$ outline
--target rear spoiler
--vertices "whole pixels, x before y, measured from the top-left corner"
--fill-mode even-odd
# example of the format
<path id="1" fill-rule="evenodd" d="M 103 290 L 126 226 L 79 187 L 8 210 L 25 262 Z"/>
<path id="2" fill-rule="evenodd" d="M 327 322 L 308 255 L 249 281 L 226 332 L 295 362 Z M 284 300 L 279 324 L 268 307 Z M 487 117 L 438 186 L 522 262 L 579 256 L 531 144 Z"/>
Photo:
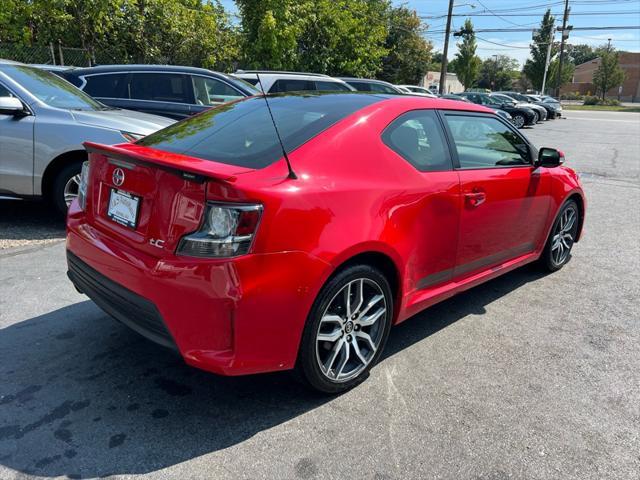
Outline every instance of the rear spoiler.
<path id="1" fill-rule="evenodd" d="M 172 170 L 181 173 L 187 172 L 198 176 L 230 182 L 236 181 L 237 175 L 253 171 L 253 169 L 235 166 L 222 163 L 159 150 L 134 144 L 105 145 L 92 142 L 84 142 L 84 146 L 87 152 L 101 154 L 111 158 L 134 163 L 152 164 L 168 170 Z"/>

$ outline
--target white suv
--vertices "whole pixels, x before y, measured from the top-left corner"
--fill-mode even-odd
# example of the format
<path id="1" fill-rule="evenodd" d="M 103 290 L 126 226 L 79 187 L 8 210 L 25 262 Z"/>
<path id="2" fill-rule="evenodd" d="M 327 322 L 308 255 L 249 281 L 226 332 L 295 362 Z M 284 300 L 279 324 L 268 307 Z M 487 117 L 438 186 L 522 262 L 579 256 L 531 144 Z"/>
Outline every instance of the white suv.
<path id="1" fill-rule="evenodd" d="M 356 90 L 342 80 L 325 75 L 320 74 L 296 72 L 274 71 L 246 70 L 238 70 L 233 76 L 237 77 L 250 83 L 260 90 L 260 83 L 263 89 L 266 93 L 277 93 L 295 91 L 354 91 Z M 257 81 L 259 76 L 260 82 Z"/>

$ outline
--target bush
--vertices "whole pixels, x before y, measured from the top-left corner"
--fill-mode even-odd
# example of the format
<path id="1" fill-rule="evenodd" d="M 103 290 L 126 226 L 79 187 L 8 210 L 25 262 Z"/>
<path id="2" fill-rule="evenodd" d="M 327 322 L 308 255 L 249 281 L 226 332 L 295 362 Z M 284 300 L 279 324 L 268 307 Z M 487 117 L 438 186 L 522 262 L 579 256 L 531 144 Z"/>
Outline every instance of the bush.
<path id="1" fill-rule="evenodd" d="M 594 105 L 615 106 L 619 106 L 620 102 L 616 99 L 606 99 L 602 100 L 600 97 L 592 96 L 585 96 L 583 105 Z"/>
<path id="2" fill-rule="evenodd" d="M 569 92 L 571 93 L 566 93 L 561 95 L 560 98 L 562 100 L 581 100 L 585 97 L 577 92 Z"/>

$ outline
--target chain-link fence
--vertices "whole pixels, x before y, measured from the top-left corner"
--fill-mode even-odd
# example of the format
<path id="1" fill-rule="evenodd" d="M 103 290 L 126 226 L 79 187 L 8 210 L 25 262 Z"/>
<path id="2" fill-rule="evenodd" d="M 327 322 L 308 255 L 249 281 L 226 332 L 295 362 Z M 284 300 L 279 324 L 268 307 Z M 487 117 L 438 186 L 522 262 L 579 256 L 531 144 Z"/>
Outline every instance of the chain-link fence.
<path id="1" fill-rule="evenodd" d="M 80 48 L 66 47 L 59 44 L 39 45 L 28 45 L 12 43 L 0 43 L 0 58 L 30 64 L 68 65 L 71 66 L 91 66 L 97 63 L 94 55 L 92 56 L 88 50 Z M 108 58 L 100 58 L 100 63 L 109 63 Z"/>

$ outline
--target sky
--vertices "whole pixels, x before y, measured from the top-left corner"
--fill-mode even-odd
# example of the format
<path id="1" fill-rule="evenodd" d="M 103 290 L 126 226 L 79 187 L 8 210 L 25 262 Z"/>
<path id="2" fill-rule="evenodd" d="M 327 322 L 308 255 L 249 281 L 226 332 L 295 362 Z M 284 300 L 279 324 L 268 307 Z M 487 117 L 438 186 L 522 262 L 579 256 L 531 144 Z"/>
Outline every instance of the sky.
<path id="1" fill-rule="evenodd" d="M 509 55 L 523 64 L 529 54 L 529 45 L 531 41 L 532 29 L 537 27 L 547 8 L 551 8 L 552 13 L 556 14 L 556 25 L 561 26 L 565 0 L 456 0 L 452 22 L 452 31 L 459 29 L 469 15 L 476 29 L 526 29 L 518 32 L 477 32 L 478 54 L 482 59 L 497 55 Z M 570 12 L 568 24 L 576 28 L 583 27 L 610 27 L 635 26 L 635 29 L 621 29 L 571 31 L 568 42 L 574 44 L 588 44 L 595 47 L 606 43 L 609 38 L 616 49 L 630 51 L 640 51 L 640 0 L 569 0 Z M 433 43 L 434 51 L 441 51 L 443 47 L 447 13 L 449 0 L 393 0 L 393 5 L 403 5 L 416 10 L 418 14 L 429 26 L 424 36 Z M 454 58 L 457 38 L 451 36 L 449 46 L 449 59 Z M 223 5 L 231 12 L 237 12 L 233 0 L 222 0 Z M 560 41 L 560 34 L 556 33 L 556 40 Z"/>

